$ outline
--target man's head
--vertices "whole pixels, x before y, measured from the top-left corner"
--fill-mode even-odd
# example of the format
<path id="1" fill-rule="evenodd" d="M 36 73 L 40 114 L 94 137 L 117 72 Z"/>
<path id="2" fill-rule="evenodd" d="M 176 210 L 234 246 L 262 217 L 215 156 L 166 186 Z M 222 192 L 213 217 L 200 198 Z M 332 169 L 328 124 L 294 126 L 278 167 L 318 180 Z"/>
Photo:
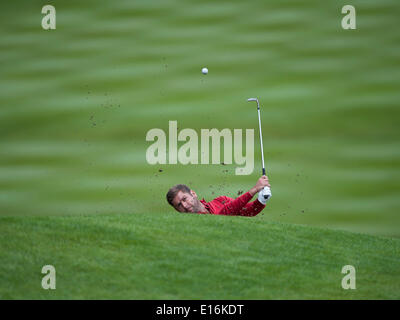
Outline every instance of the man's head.
<path id="1" fill-rule="evenodd" d="M 166 196 L 168 203 L 175 208 L 178 212 L 188 212 L 193 213 L 204 212 L 205 208 L 198 198 L 196 193 L 187 186 L 183 184 L 179 184 L 170 188 Z"/>

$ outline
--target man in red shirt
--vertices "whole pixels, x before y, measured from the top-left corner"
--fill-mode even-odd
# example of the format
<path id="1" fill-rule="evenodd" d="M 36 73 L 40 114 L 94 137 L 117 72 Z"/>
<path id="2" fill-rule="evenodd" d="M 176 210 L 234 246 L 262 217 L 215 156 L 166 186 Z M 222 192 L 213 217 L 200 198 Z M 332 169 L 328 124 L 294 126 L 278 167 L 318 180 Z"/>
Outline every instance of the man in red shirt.
<path id="1" fill-rule="evenodd" d="M 256 216 L 265 207 L 266 201 L 263 195 L 263 190 L 265 186 L 270 187 L 268 177 L 264 175 L 257 182 L 255 186 L 245 193 L 235 199 L 224 196 L 218 197 L 207 203 L 204 199 L 199 200 L 196 193 L 187 186 L 182 184 L 179 184 L 171 188 L 168 192 L 166 197 L 169 204 L 175 208 L 178 212 L 194 213 L 239 216 Z M 249 202 L 258 191 L 259 193 L 258 199 L 249 203 Z"/>

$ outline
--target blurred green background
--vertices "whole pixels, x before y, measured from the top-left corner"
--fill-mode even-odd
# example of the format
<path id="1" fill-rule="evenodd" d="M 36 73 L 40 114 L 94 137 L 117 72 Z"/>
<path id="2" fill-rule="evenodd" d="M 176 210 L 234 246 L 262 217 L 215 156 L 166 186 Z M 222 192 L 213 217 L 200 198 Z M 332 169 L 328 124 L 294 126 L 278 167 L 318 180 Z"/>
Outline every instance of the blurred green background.
<path id="1" fill-rule="evenodd" d="M 400 3 L 396 1 L 351 1 L 357 12 L 357 30 L 341 29 L 341 9 L 348 1 L 155 1 L 17 1 L 1 2 L 0 56 L 1 64 L 0 91 L 0 216 L 161 212 L 172 211 L 165 200 L 167 188 L 177 183 L 186 183 L 208 201 L 218 195 L 237 196 L 238 190 L 247 190 L 255 184 L 261 170 L 255 105 L 245 102 L 248 97 L 259 96 L 263 110 L 263 129 L 266 164 L 274 196 L 259 219 L 320 226 L 396 237 L 400 236 L 399 194 L 400 160 L 399 97 L 400 71 L 399 67 L 400 39 L 398 29 Z M 168 130 L 168 120 L 177 120 L 179 128 L 192 128 L 199 132 L 201 128 L 255 128 L 255 170 L 251 176 L 235 176 L 236 165 L 149 165 L 146 161 L 146 133 L 153 128 Z M 56 30 L 43 30 L 41 8 L 47 4 L 53 4 L 58 12 Z M 201 75 L 201 67 L 209 68 L 208 76 Z"/>

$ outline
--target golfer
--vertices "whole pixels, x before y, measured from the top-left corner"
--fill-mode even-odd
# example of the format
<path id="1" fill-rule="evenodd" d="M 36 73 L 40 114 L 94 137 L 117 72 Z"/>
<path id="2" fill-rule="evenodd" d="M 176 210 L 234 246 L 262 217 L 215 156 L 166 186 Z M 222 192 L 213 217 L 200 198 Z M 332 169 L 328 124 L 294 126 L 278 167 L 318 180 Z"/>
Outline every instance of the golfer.
<path id="1" fill-rule="evenodd" d="M 260 177 L 255 186 L 245 193 L 235 199 L 224 196 L 220 196 L 209 202 L 207 202 L 203 199 L 199 200 L 195 191 L 191 190 L 188 186 L 181 184 L 176 185 L 170 188 L 166 196 L 168 203 L 175 208 L 178 212 L 223 215 L 240 216 L 246 216 L 250 217 L 255 216 L 262 211 L 266 203 L 264 196 L 264 187 L 270 187 L 267 175 L 264 175 Z M 257 192 L 259 192 L 258 199 L 249 203 L 249 202 Z"/>

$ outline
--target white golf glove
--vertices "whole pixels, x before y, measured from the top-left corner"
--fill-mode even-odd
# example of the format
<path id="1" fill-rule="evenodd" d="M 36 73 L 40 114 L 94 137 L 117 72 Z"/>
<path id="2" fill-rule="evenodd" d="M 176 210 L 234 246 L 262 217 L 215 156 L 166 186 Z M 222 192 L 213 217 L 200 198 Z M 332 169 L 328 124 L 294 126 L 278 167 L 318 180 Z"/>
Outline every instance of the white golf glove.
<path id="1" fill-rule="evenodd" d="M 271 198 L 272 194 L 271 193 L 271 189 L 268 187 L 264 187 L 258 194 L 258 201 L 264 205 L 265 205 L 267 201 Z"/>

